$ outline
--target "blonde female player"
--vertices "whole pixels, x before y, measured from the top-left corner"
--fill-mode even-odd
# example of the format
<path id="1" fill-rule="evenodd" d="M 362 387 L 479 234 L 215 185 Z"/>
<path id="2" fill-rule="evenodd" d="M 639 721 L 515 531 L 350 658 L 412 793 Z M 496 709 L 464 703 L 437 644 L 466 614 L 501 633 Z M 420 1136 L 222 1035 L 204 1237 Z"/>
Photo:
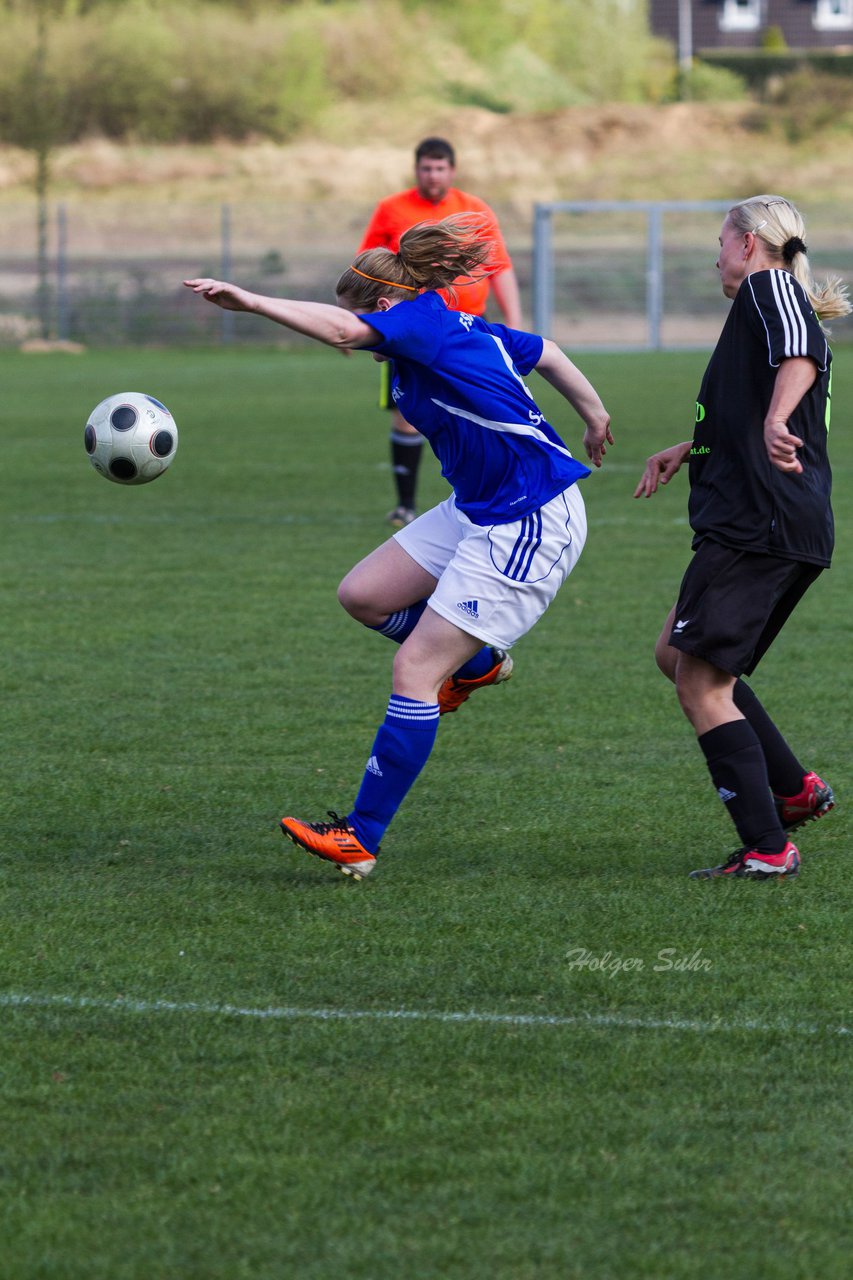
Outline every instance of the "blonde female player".
<path id="1" fill-rule="evenodd" d="M 658 667 L 675 685 L 680 705 L 695 731 L 712 780 L 742 843 L 723 864 L 691 871 L 692 877 L 771 880 L 799 874 L 800 853 L 788 834 L 833 808 L 832 787 L 801 763 L 743 676 L 750 676 L 805 593 L 831 561 L 834 541 L 828 453 L 831 354 L 822 324 L 851 312 L 846 289 L 837 278 L 818 285 L 809 266 L 802 215 L 788 199 L 767 193 L 744 200 L 730 208 L 720 231 L 717 266 L 722 290 L 733 304 L 699 390 L 694 437 L 649 457 L 634 497 L 651 496 L 689 461 L 689 512 L 694 554 L 655 649 Z"/>
<path id="2" fill-rule="evenodd" d="M 586 517 L 577 482 L 591 472 L 573 457 L 534 401 L 524 379 L 534 369 L 562 394 L 585 424 L 584 449 L 596 468 L 613 440 L 608 414 L 592 385 L 552 341 L 449 309 L 436 290 L 449 287 L 461 275 L 483 273 L 490 249 L 477 216 L 459 215 L 434 224 L 418 224 L 403 235 L 397 253 L 381 247 L 360 253 L 336 283 L 337 305 L 265 297 L 207 278 L 187 280 L 185 285 L 222 308 L 255 313 L 333 347 L 371 351 L 376 360 L 393 360 L 392 394 L 407 418 L 428 440 L 454 493 L 383 543 L 347 574 L 339 588 L 340 603 L 356 620 L 397 642 L 391 698 L 370 751 L 360 788 L 349 814 L 318 823 L 283 817 L 282 830 L 296 844 L 359 879 L 373 870 L 382 836 L 431 753 L 441 714 L 454 711 L 477 689 L 509 679 L 513 666 L 507 650 L 536 623 L 576 563 L 586 538 Z"/>

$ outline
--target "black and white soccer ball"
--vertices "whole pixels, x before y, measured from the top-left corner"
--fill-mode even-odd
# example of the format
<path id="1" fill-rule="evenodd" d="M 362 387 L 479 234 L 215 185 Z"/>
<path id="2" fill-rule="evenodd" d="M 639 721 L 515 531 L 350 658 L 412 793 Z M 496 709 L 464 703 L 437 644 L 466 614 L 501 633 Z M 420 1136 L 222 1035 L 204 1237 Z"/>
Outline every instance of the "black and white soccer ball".
<path id="1" fill-rule="evenodd" d="M 170 412 L 160 401 L 144 393 L 129 392 L 115 394 L 101 401 L 91 412 L 85 430 L 84 438 L 86 452 L 92 465 L 98 473 L 110 481 L 125 485 L 139 485 L 147 483 L 162 475 L 174 459 L 178 443 L 178 430 Z"/>

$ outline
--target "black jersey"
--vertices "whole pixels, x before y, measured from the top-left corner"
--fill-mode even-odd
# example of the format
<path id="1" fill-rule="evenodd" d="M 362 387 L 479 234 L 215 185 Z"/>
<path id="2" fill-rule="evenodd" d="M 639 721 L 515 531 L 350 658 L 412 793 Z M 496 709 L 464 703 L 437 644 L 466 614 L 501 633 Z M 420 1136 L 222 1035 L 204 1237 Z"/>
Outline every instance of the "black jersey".
<path id="1" fill-rule="evenodd" d="M 830 501 L 831 473 L 827 455 L 831 352 L 803 288 L 788 271 L 770 268 L 748 276 L 741 284 L 701 384 L 689 467 L 690 485 L 689 514 L 696 547 L 705 537 L 732 547 L 828 567 L 835 538 Z M 818 376 L 788 421 L 789 430 L 805 442 L 798 454 L 803 466 L 803 474 L 783 473 L 770 463 L 763 440 L 763 428 L 779 365 L 786 358 L 808 356 L 817 364 Z"/>

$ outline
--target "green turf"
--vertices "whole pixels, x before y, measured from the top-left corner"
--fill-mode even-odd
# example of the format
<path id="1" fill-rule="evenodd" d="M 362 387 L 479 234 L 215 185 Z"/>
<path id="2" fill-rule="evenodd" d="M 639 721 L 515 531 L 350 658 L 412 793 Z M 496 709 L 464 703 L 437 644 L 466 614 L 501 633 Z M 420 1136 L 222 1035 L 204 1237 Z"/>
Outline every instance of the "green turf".
<path id="1" fill-rule="evenodd" d="M 574 1280 L 769 1280 L 847 1275 L 845 1155 L 849 1150 L 846 911 L 849 900 L 849 656 L 853 498 L 853 352 L 838 351 L 832 435 L 839 553 L 755 676 L 754 684 L 806 762 L 833 781 L 839 805 L 826 820 L 802 833 L 800 881 L 775 885 L 693 883 L 685 873 L 728 852 L 733 836 L 672 692 L 653 666 L 652 647 L 690 553 L 684 476 L 651 502 L 630 498 L 648 452 L 689 435 L 702 356 L 590 355 L 580 360 L 612 410 L 617 441 L 604 471 L 585 483 L 591 536 L 578 568 L 541 624 L 515 648 L 516 676 L 443 722 L 433 759 L 386 837 L 376 873 L 359 886 L 287 845 L 276 829 L 282 811 L 313 817 L 350 804 L 388 694 L 392 646 L 349 621 L 334 599 L 338 578 L 386 534 L 381 517 L 392 502 L 384 416 L 375 409 L 376 371 L 369 359 L 308 350 L 0 355 L 4 410 L 0 625 L 4 687 L 0 1058 L 2 1280 Z M 81 443 L 87 411 L 106 393 L 145 389 L 171 406 L 182 436 L 170 473 L 140 490 L 108 485 L 89 467 Z M 446 493 L 433 461 L 424 459 L 423 502 Z M 553 418 L 579 450 L 579 430 L 561 409 Z"/>

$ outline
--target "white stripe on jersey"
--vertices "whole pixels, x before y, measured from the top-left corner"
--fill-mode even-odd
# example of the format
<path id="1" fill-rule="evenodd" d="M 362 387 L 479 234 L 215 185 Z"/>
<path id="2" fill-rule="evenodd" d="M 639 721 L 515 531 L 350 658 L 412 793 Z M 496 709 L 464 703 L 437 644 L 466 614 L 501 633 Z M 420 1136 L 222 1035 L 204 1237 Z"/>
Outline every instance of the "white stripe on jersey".
<path id="1" fill-rule="evenodd" d="M 785 335 L 785 356 L 794 357 L 808 355 L 808 341 L 805 321 L 794 288 L 794 279 L 789 273 L 779 269 L 770 269 L 770 275 L 772 288 L 782 322 Z"/>
<path id="2" fill-rule="evenodd" d="M 481 427 L 501 433 L 513 434 L 529 437 L 552 448 L 567 457 L 574 458 L 570 451 L 552 441 L 541 431 L 535 427 L 520 423 L 492 421 L 481 417 L 471 412 L 448 405 L 433 397 L 431 402 L 449 413 L 475 423 Z"/>
<path id="3" fill-rule="evenodd" d="M 502 340 L 496 334 L 488 334 L 496 344 L 508 371 L 518 382 L 528 397 L 532 400 L 533 398 L 532 394 L 521 376 L 518 372 Z"/>

